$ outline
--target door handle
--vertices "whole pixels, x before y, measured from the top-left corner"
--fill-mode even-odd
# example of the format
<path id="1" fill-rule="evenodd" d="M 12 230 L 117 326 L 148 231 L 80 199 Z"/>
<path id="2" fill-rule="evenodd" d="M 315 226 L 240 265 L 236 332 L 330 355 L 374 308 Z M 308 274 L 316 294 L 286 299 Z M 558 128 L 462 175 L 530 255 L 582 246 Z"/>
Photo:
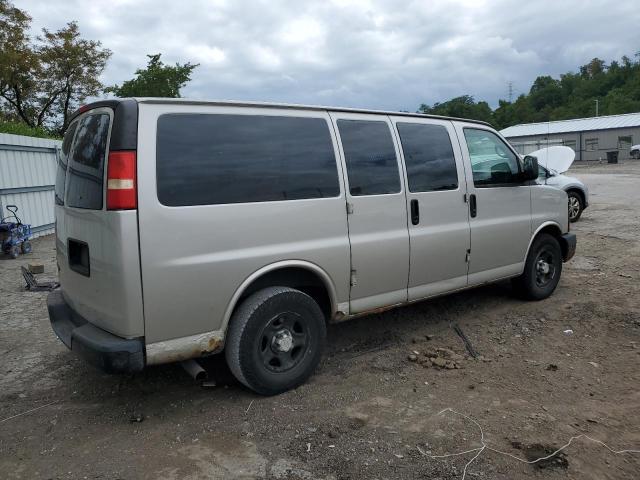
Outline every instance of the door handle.
<path id="1" fill-rule="evenodd" d="M 471 194 L 469 200 L 470 212 L 470 216 L 474 219 L 477 215 L 477 203 L 476 196 L 475 194 Z"/>
<path id="2" fill-rule="evenodd" d="M 417 199 L 412 199 L 410 203 L 411 217 L 411 221 L 413 225 L 415 225 L 419 224 L 420 217 L 419 212 L 419 203 Z"/>

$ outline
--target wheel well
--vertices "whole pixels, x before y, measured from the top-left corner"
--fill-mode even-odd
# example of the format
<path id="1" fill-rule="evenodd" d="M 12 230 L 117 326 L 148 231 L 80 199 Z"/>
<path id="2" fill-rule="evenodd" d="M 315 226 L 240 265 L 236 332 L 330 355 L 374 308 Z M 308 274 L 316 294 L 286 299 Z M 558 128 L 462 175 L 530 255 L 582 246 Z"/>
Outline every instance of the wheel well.
<path id="1" fill-rule="evenodd" d="M 541 233 L 545 233 L 549 234 L 553 236 L 557 239 L 559 240 L 561 238 L 562 234 L 561 229 L 556 225 L 551 224 L 546 226 L 536 233 L 536 237 L 540 235 Z"/>
<path id="2" fill-rule="evenodd" d="M 330 294 L 324 282 L 319 275 L 307 269 L 300 267 L 286 267 L 268 272 L 253 281 L 244 291 L 238 301 L 234 309 L 246 298 L 257 291 L 268 287 L 277 286 L 283 286 L 297 289 L 305 293 L 314 299 L 318 304 L 327 320 L 331 318 L 332 312 L 332 306 Z"/>
<path id="3" fill-rule="evenodd" d="M 571 188 L 567 190 L 567 193 L 572 192 L 573 192 L 579 195 L 582 203 L 584 206 L 585 198 L 584 194 L 580 189 L 576 188 Z"/>
<path id="4" fill-rule="evenodd" d="M 536 235 L 533 240 L 539 236 L 540 234 L 545 233 L 549 234 L 558 240 L 562 253 L 564 259 L 567 252 L 567 246 L 566 242 L 562 238 L 562 233 L 560 229 L 557 225 L 547 225 L 538 232 L 537 231 Z"/>

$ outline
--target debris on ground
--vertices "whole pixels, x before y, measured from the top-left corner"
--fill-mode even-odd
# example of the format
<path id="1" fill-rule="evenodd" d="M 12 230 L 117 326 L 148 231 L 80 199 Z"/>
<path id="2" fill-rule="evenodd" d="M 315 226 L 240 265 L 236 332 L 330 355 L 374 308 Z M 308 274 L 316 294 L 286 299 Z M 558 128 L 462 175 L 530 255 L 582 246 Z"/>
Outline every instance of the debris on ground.
<path id="1" fill-rule="evenodd" d="M 138 412 L 133 412 L 135 413 L 132 413 L 129 419 L 129 422 L 132 423 L 139 423 L 143 422 L 145 418 L 143 414 Z"/>
<path id="2" fill-rule="evenodd" d="M 44 265 L 40 263 L 29 263 L 28 265 L 28 269 L 31 273 L 36 274 L 44 273 Z"/>
<path id="3" fill-rule="evenodd" d="M 555 452 L 557 449 L 550 446 L 546 446 L 538 443 L 528 445 L 524 445 L 520 442 L 514 441 L 511 446 L 522 451 L 529 462 L 548 456 Z M 540 469 L 555 468 L 560 468 L 567 469 L 569 464 L 568 460 L 564 452 L 560 452 L 551 457 L 543 460 L 531 464 Z"/>
<path id="4" fill-rule="evenodd" d="M 452 327 L 458 336 L 463 340 L 465 347 L 470 355 L 474 358 L 478 358 L 479 355 L 470 341 L 460 326 L 456 323 Z"/>
<path id="5" fill-rule="evenodd" d="M 411 352 L 408 356 L 409 361 L 420 364 L 424 367 L 434 367 L 444 369 L 458 369 L 462 368 L 462 363 L 465 359 L 465 357 L 448 348 L 429 348 L 422 353 L 415 351 Z"/>

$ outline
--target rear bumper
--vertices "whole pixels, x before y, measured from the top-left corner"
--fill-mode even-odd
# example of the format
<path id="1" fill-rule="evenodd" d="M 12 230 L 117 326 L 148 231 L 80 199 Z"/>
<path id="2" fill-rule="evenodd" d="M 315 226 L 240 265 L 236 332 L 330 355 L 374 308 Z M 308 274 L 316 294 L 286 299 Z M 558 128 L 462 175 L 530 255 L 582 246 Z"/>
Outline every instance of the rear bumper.
<path id="1" fill-rule="evenodd" d="M 571 233 L 566 233 L 560 237 L 560 242 L 562 253 L 564 263 L 568 261 L 575 255 L 577 240 L 575 234 Z"/>
<path id="2" fill-rule="evenodd" d="M 144 343 L 142 339 L 125 339 L 112 334 L 93 325 L 70 308 L 64 299 L 61 291 L 57 290 L 50 293 L 47 300 L 49 315 L 53 331 L 62 342 L 70 349 L 91 364 L 108 373 L 128 373 L 140 371 L 144 368 Z"/>

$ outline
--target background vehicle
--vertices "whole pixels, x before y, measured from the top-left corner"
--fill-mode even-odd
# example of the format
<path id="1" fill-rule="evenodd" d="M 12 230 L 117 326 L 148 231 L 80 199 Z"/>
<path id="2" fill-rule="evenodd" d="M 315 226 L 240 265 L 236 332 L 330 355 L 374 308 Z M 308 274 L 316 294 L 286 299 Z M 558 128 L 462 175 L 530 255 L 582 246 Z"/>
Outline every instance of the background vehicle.
<path id="1" fill-rule="evenodd" d="M 530 154 L 538 159 L 540 176 L 538 180 L 541 183 L 559 188 L 567 192 L 569 221 L 575 222 L 581 217 L 582 213 L 589 205 L 589 196 L 587 186 L 576 178 L 562 174 L 569 170 L 575 158 L 575 151 L 569 147 L 561 146 L 553 146 L 535 151 Z"/>
<path id="2" fill-rule="evenodd" d="M 93 103 L 74 114 L 61 149 L 56 186 L 57 257 L 61 290 L 48 296 L 52 329 L 68 347 L 109 372 L 137 371 L 148 365 L 191 359 L 224 350 L 229 367 L 241 383 L 261 394 L 274 394 L 295 387 L 309 377 L 320 360 L 328 323 L 511 277 L 519 295 L 536 301 L 550 296 L 559 282 L 563 263 L 575 252 L 575 236 L 569 233 L 565 194 L 556 188 L 535 184 L 539 172 L 535 157 L 523 159 L 486 123 L 424 115 L 304 106 L 156 99 L 127 99 Z"/>
<path id="3" fill-rule="evenodd" d="M 539 181 L 545 184 L 559 188 L 567 192 L 568 200 L 568 205 L 569 219 L 572 223 L 578 221 L 581 216 L 583 211 L 589 206 L 589 198 L 588 187 L 577 178 L 565 175 L 554 170 L 548 169 L 540 165 L 539 168 L 540 173 L 539 177 Z"/>
<path id="4" fill-rule="evenodd" d="M 630 152 L 630 156 L 635 159 L 640 159 L 640 145 L 635 145 L 631 147 Z"/>

